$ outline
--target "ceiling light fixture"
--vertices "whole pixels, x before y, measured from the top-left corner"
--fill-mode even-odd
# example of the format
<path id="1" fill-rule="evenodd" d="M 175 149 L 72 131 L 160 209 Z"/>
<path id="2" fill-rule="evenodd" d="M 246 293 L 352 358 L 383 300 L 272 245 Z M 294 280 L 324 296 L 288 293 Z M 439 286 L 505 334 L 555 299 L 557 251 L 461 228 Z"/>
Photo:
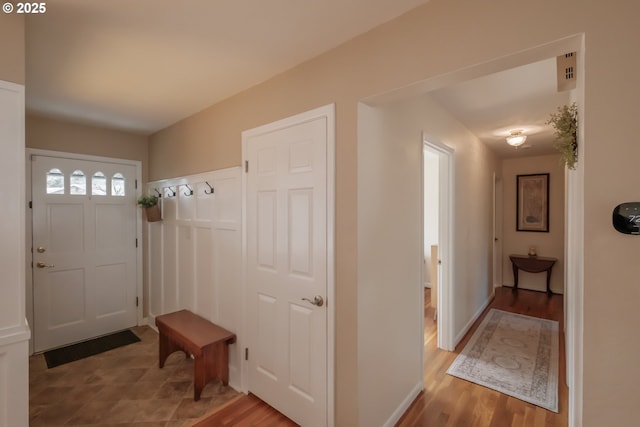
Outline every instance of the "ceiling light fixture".
<path id="1" fill-rule="evenodd" d="M 506 140 L 509 145 L 516 147 L 516 148 L 524 143 L 527 137 L 527 136 L 522 133 L 522 130 L 514 130 L 512 131 L 511 131 L 510 135 L 506 137 Z"/>

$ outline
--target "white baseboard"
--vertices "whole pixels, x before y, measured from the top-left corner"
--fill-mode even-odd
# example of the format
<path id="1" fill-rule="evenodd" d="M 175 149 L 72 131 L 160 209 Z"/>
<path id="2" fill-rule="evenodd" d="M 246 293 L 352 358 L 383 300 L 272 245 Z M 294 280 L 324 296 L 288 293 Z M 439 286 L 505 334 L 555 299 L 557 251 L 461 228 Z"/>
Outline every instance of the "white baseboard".
<path id="1" fill-rule="evenodd" d="M 143 320 L 142 325 L 144 325 L 149 326 L 149 327 L 157 332 L 158 332 L 158 330 L 155 324 L 155 317 L 153 316 L 147 316 L 149 317 L 144 317 Z"/>
<path id="2" fill-rule="evenodd" d="M 476 312 L 469 321 L 464 327 L 455 337 L 454 343 L 454 347 L 458 345 L 475 322 L 492 301 L 494 297 L 495 293 L 492 293 L 482 305 Z"/>
<path id="3" fill-rule="evenodd" d="M 424 382 L 417 383 L 415 386 L 401 403 L 399 407 L 395 410 L 391 416 L 383 425 L 383 427 L 391 427 L 395 426 L 400 419 L 411 405 L 419 394 L 424 388 Z"/>

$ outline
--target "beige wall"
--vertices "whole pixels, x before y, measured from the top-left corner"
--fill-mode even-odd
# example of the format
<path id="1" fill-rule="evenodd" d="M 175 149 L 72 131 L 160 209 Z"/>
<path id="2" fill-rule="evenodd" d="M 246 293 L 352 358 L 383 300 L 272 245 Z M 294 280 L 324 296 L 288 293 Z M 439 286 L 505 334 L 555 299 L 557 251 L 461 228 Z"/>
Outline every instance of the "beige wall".
<path id="1" fill-rule="evenodd" d="M 12 14 L 7 14 L 0 12 L 0 79 L 24 85 L 25 83 L 25 22 L 24 15 Z"/>
<path id="2" fill-rule="evenodd" d="M 549 155 L 523 158 L 505 159 L 502 163 L 503 195 L 503 257 L 502 261 L 503 279 L 503 284 L 510 286 L 514 285 L 512 266 L 509 258 L 509 254 L 527 254 L 529 247 L 534 246 L 539 256 L 548 257 L 553 257 L 558 259 L 552 270 L 551 285 L 553 292 L 564 293 L 564 258 L 565 220 L 564 216 L 565 208 L 565 171 L 559 155 Z M 518 174 L 536 174 L 539 173 L 549 173 L 549 233 L 516 231 L 516 199 L 517 193 L 516 182 Z M 546 291 L 546 274 L 535 274 L 519 271 L 519 287 L 541 291 Z"/>
<path id="3" fill-rule="evenodd" d="M 584 423 L 586 427 L 606 425 L 633 425 L 638 423 L 638 397 L 640 393 L 640 342 L 637 331 L 640 320 L 638 305 L 640 295 L 638 258 L 635 253 L 640 242 L 636 236 L 623 235 L 615 231 L 611 224 L 611 210 L 621 202 L 639 200 L 638 189 L 625 183 L 634 182 L 640 150 L 633 124 L 637 122 L 637 100 L 640 93 L 634 70 L 640 69 L 640 55 L 627 56 L 616 68 L 611 66 L 633 48 L 634 40 L 640 40 L 640 29 L 636 19 L 640 11 L 640 4 L 618 1 L 608 3 L 590 2 L 589 17 L 586 21 L 585 62 L 584 140 L 580 153 L 584 162 L 585 184 L 584 277 Z"/>
<path id="4" fill-rule="evenodd" d="M 416 334 L 420 334 L 420 324 L 410 320 L 415 312 L 419 311 L 424 297 L 420 298 L 422 260 L 421 233 L 414 232 L 421 229 L 421 143 L 420 132 L 415 132 L 415 126 L 405 129 L 391 110 L 380 110 L 361 105 L 358 116 L 360 124 L 358 142 L 359 157 L 358 170 L 358 300 L 358 349 L 364 357 L 358 362 L 359 418 L 360 425 L 382 425 L 397 407 L 396 395 L 408 396 L 419 381 L 421 369 L 421 354 L 414 345 Z M 380 370 L 379 366 L 398 361 L 393 370 Z M 405 328 L 397 328 L 398 324 L 404 324 Z"/>
<path id="5" fill-rule="evenodd" d="M 636 305 L 640 298 L 636 257 L 637 237 L 617 234 L 610 225 L 611 208 L 620 202 L 637 199 L 637 186 L 620 184 L 634 182 L 640 150 L 633 127 L 622 125 L 635 122 L 638 93 L 635 72 L 640 67 L 640 57 L 631 54 L 640 35 L 636 19 L 640 10 L 640 4 L 623 0 L 604 2 L 569 0 L 565 1 L 541 0 L 537 2 L 432 0 L 425 5 L 331 51 L 152 136 L 150 144 L 150 178 L 155 179 L 188 174 L 240 164 L 240 131 L 335 101 L 337 109 L 336 317 L 337 327 L 336 358 L 336 414 L 338 426 L 358 426 L 358 361 L 368 355 L 359 353 L 357 315 L 358 304 L 357 104 L 362 98 L 501 58 L 580 33 L 585 35 L 585 95 L 583 109 L 584 139 L 581 143 L 580 158 L 585 170 L 585 211 L 584 324 L 584 425 L 588 427 L 604 425 L 633 425 L 637 419 L 637 397 L 640 393 L 640 364 L 640 341 L 634 339 L 640 318 Z M 522 27 L 523 17 L 530 23 L 541 24 Z M 380 369 L 392 369 L 396 366 L 381 366 Z"/>
<path id="6" fill-rule="evenodd" d="M 456 302 L 453 319 L 453 336 L 461 336 L 467 323 L 492 298 L 492 269 L 486 268 L 492 264 L 492 177 L 499 167 L 495 155 L 459 122 L 427 96 L 422 95 L 377 108 L 361 105 L 359 109 L 358 148 L 358 338 L 358 350 L 362 356 L 358 364 L 359 422 L 362 426 L 380 425 L 389 419 L 398 406 L 400 397 L 407 398 L 411 392 L 422 389 L 422 347 L 416 345 L 422 335 L 420 319 L 424 298 L 421 275 L 423 261 L 422 168 L 423 132 L 428 134 L 431 141 L 447 145 L 454 150 L 454 167 L 457 172 L 453 192 L 455 209 L 452 213 L 454 226 L 453 295 Z M 474 222 L 465 221 L 472 209 Z M 379 368 L 393 365 L 393 370 Z"/>
<path id="7" fill-rule="evenodd" d="M 26 146 L 30 148 L 65 152 L 140 161 L 142 162 L 142 175 L 143 181 L 147 182 L 148 158 L 148 140 L 146 136 L 93 126 L 34 115 L 26 115 Z"/>

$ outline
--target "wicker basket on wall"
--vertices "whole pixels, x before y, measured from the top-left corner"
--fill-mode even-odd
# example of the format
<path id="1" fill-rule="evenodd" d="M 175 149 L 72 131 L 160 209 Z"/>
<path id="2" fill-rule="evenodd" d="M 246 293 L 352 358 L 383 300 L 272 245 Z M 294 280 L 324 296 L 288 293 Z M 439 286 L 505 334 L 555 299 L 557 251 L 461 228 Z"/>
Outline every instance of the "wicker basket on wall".
<path id="1" fill-rule="evenodd" d="M 143 195 L 138 198 L 137 203 L 140 207 L 144 209 L 145 215 L 148 222 L 153 222 L 160 221 L 162 218 L 160 206 L 158 197 L 154 195 Z"/>
<path id="2" fill-rule="evenodd" d="M 155 205 L 144 209 L 145 214 L 148 222 L 154 222 L 161 221 L 162 219 L 161 211 L 159 203 Z"/>

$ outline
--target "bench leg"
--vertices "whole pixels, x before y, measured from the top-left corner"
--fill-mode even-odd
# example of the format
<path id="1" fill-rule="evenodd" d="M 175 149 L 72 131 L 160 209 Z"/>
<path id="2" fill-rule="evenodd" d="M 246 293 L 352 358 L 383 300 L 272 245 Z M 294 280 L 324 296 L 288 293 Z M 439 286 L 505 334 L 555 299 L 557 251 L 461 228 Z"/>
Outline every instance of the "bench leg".
<path id="1" fill-rule="evenodd" d="M 159 368 L 163 368 L 165 363 L 168 356 L 177 351 L 181 351 L 185 352 L 187 358 L 189 357 L 188 353 L 180 346 L 176 343 L 168 338 L 166 335 L 161 332 L 159 335 Z"/>
<path id="2" fill-rule="evenodd" d="M 194 400 L 198 402 L 202 391 L 208 382 L 216 378 L 221 380 L 224 386 L 228 385 L 229 378 L 228 367 L 228 344 L 225 342 L 220 342 L 204 349 L 199 357 L 195 357 L 194 370 Z"/>
<path id="3" fill-rule="evenodd" d="M 222 382 L 224 386 L 227 386 L 229 381 L 229 373 L 228 368 L 229 364 L 228 357 L 228 351 L 229 345 L 225 342 L 221 342 L 216 344 L 216 359 L 215 363 L 216 375 Z"/>

